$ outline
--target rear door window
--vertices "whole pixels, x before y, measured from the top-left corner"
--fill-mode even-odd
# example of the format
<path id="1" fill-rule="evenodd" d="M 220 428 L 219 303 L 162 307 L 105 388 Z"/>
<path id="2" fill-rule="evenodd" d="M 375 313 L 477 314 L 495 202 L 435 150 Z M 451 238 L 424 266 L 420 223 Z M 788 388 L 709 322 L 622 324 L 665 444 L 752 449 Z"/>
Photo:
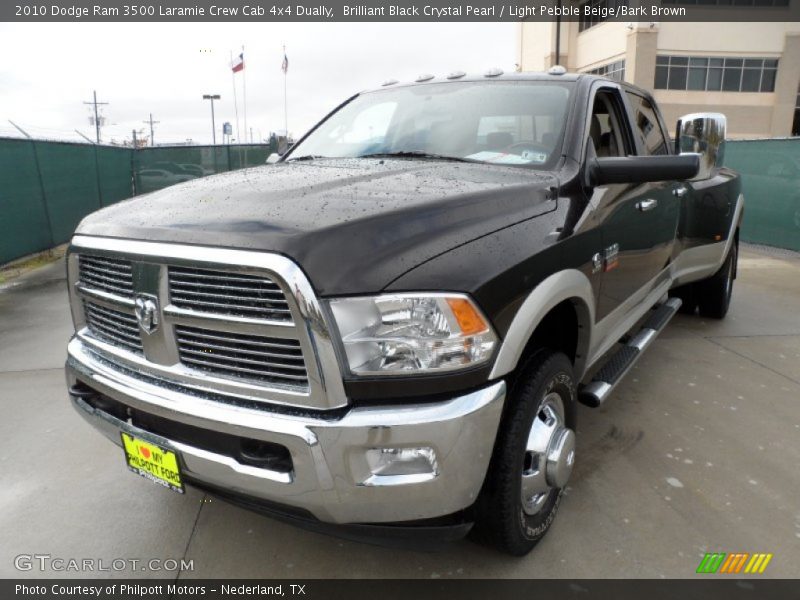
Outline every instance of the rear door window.
<path id="1" fill-rule="evenodd" d="M 654 108 L 646 98 L 631 92 L 626 92 L 632 112 L 634 134 L 638 137 L 644 150 L 644 155 L 662 155 L 669 154 L 667 138 L 661 126 Z"/>

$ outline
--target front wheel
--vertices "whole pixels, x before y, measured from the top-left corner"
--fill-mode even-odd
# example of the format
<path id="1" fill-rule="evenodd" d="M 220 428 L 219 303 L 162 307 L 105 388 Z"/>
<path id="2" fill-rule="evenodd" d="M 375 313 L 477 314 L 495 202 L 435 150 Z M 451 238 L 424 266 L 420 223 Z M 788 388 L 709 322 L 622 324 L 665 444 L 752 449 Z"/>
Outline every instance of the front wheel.
<path id="1" fill-rule="evenodd" d="M 510 554 L 520 556 L 529 552 L 545 535 L 555 518 L 563 491 L 573 468 L 575 449 L 575 421 L 576 389 L 571 361 L 562 353 L 543 350 L 532 356 L 522 370 L 509 395 L 489 471 L 476 506 L 476 522 L 473 532 L 476 537 Z"/>

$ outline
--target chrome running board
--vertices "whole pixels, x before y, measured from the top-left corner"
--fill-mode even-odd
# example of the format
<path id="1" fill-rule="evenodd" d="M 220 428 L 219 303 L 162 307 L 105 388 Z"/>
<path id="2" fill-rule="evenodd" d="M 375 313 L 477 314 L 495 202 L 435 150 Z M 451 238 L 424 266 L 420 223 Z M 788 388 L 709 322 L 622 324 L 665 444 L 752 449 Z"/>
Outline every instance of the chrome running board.
<path id="1" fill-rule="evenodd" d="M 666 326 L 681 306 L 681 300 L 677 298 L 670 298 L 665 302 L 657 307 L 644 324 L 637 334 L 627 340 L 622 347 L 609 357 L 603 366 L 594 376 L 591 381 L 580 390 L 578 400 L 589 407 L 599 407 L 607 400 L 613 390 L 658 335 Z"/>

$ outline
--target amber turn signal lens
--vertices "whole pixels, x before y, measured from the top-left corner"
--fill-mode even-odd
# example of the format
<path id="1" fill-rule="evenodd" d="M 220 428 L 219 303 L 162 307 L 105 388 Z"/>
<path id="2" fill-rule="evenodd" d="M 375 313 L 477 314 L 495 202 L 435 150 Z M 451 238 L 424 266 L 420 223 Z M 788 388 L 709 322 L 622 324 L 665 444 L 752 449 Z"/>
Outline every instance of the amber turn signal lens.
<path id="1" fill-rule="evenodd" d="M 462 335 L 471 335 L 483 332 L 488 329 L 488 325 L 478 313 L 472 304 L 467 299 L 459 298 L 447 298 L 447 302 L 451 309 L 460 327 Z"/>

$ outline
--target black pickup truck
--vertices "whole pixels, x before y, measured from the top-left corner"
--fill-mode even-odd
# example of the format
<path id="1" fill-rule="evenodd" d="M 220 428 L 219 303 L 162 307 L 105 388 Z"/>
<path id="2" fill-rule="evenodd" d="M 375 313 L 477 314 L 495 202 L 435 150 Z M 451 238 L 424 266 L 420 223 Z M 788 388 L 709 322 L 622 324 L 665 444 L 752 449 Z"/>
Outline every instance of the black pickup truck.
<path id="1" fill-rule="evenodd" d="M 720 114 L 693 114 L 680 119 L 673 143 L 652 97 L 646 91 L 599 77 L 567 74 L 555 67 L 550 73 L 423 76 L 408 84 L 390 82 L 346 100 L 273 164 L 187 182 L 100 210 L 80 223 L 67 257 L 75 335 L 68 346 L 67 376 L 70 399 L 79 413 L 120 447 L 128 469 L 179 493 L 187 484 L 300 525 L 355 536 L 459 538 L 469 532 L 511 554 L 527 553 L 551 526 L 575 459 L 576 402 L 598 407 L 678 309 L 720 319 L 726 314 L 736 273 L 738 230 L 744 208 L 738 175 L 722 166 L 726 119 Z"/>

